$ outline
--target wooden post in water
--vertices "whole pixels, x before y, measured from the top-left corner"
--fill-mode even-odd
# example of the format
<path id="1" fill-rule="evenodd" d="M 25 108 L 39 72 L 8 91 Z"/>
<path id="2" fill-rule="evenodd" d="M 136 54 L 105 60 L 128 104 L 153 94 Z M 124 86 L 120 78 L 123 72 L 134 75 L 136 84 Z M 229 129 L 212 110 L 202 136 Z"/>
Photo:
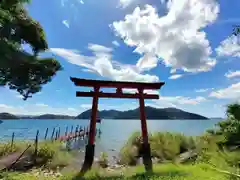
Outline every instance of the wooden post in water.
<path id="1" fill-rule="evenodd" d="M 73 124 L 71 127 L 71 135 L 73 132 Z"/>
<path id="2" fill-rule="evenodd" d="M 48 131 L 48 127 L 46 130 L 44 139 L 46 140 L 47 139 Z"/>
<path id="3" fill-rule="evenodd" d="M 58 134 L 58 130 L 56 130 L 55 136 L 55 140 L 57 140 Z"/>
<path id="4" fill-rule="evenodd" d="M 37 130 L 35 141 L 35 145 L 34 158 L 34 163 L 36 164 L 37 155 L 38 151 L 38 142 L 39 130 Z"/>
<path id="5" fill-rule="evenodd" d="M 75 135 L 75 142 L 77 138 L 78 129 L 78 125 L 76 126 Z"/>
<path id="6" fill-rule="evenodd" d="M 61 132 L 60 134 L 61 130 L 60 132 L 60 128 L 59 126 L 58 135 L 58 139 L 59 139 Z"/>
<path id="7" fill-rule="evenodd" d="M 13 131 L 12 135 L 11 144 L 11 151 L 13 148 L 14 140 L 15 134 Z"/>
<path id="8" fill-rule="evenodd" d="M 54 127 L 52 132 L 51 139 L 53 141 L 55 131 L 55 127 Z"/>
<path id="9" fill-rule="evenodd" d="M 68 126 L 66 127 L 65 136 L 67 136 L 68 132 Z"/>
<path id="10" fill-rule="evenodd" d="M 83 135 L 83 140 L 85 138 L 86 132 L 85 125 L 83 131 L 84 132 Z"/>

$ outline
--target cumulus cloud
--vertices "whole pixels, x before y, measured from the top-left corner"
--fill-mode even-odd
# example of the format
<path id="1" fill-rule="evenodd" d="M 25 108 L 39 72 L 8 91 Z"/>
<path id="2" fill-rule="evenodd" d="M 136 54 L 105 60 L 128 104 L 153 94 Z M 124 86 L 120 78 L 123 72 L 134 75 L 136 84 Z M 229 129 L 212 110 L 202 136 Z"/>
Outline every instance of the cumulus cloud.
<path id="1" fill-rule="evenodd" d="M 220 99 L 233 99 L 240 100 L 240 82 L 233 84 L 226 88 L 221 89 L 211 92 L 209 96 L 212 97 L 214 97 Z"/>
<path id="2" fill-rule="evenodd" d="M 116 41 L 112 41 L 112 44 L 118 47 L 121 45 Z"/>
<path id="3" fill-rule="evenodd" d="M 63 57 L 65 59 L 69 62 L 71 63 L 85 68 L 85 71 L 92 72 L 109 79 L 120 81 L 127 81 L 150 82 L 154 82 L 159 81 L 159 79 L 156 75 L 145 74 L 139 71 L 138 67 L 135 65 L 122 64 L 112 59 L 112 55 L 111 53 L 112 49 L 101 45 L 93 44 L 89 44 L 88 47 L 93 53 L 93 55 L 91 56 L 87 56 L 80 54 L 76 51 L 74 50 L 70 50 L 59 48 L 51 48 L 51 51 L 59 56 Z"/>
<path id="4" fill-rule="evenodd" d="M 168 78 L 170 79 L 174 79 L 172 80 L 180 78 L 184 75 L 180 74 L 175 74 L 173 75 L 172 75 Z"/>
<path id="5" fill-rule="evenodd" d="M 70 24 L 69 24 L 68 20 L 63 20 L 62 23 L 68 28 L 70 28 Z"/>
<path id="6" fill-rule="evenodd" d="M 224 77 L 231 78 L 240 77 L 240 71 L 238 70 L 236 71 L 230 71 L 224 75 L 226 76 Z"/>
<path id="7" fill-rule="evenodd" d="M 166 66 L 170 66 L 174 69 L 181 69 L 188 72 L 198 72 L 211 70 L 216 64 L 216 60 L 211 57 L 212 51 L 208 40 L 206 37 L 206 33 L 201 29 L 216 21 L 219 10 L 219 4 L 214 0 L 173 0 L 167 2 L 167 7 L 168 11 L 167 15 L 160 17 L 154 7 L 150 5 L 146 5 L 142 10 L 138 7 L 130 14 L 126 15 L 124 20 L 113 22 L 110 26 L 115 32 L 119 36 L 124 39 L 124 41 L 127 45 L 136 47 L 135 51 L 145 56 L 153 55 L 152 57 L 157 56 L 159 60 L 162 60 Z M 139 61 L 146 61 L 146 64 L 152 64 L 147 67 L 156 67 L 156 61 L 149 61 L 149 58 L 142 57 Z"/>
<path id="8" fill-rule="evenodd" d="M 219 47 L 218 47 L 215 49 L 219 57 L 220 56 L 227 56 L 240 57 L 240 37 L 238 36 L 231 36 L 227 38 L 220 43 Z"/>

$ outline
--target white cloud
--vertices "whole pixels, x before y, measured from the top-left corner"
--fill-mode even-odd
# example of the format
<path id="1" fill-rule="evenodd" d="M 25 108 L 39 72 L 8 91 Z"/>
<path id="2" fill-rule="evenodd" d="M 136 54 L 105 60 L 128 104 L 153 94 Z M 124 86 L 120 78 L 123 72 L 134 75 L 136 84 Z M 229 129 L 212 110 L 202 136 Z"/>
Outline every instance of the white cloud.
<path id="1" fill-rule="evenodd" d="M 168 78 L 171 79 L 177 79 L 182 77 L 184 75 L 180 74 L 176 74 L 172 75 Z"/>
<path id="2" fill-rule="evenodd" d="M 116 41 L 112 41 L 112 44 L 118 47 L 121 45 Z"/>
<path id="3" fill-rule="evenodd" d="M 56 114 L 71 115 L 75 116 L 82 112 L 83 110 L 85 110 L 80 108 L 76 109 L 72 107 L 67 108 L 63 107 L 53 107 L 46 104 L 43 104 L 39 103 L 37 104 L 27 104 L 19 106 L 12 106 L 5 104 L 0 104 L 0 112 L 6 112 L 18 115 L 32 115 L 51 114 Z"/>
<path id="4" fill-rule="evenodd" d="M 198 96 L 195 98 L 186 97 L 182 96 L 170 97 L 172 96 L 166 97 L 163 96 L 162 98 L 161 96 L 159 100 L 162 101 L 167 101 L 172 103 L 181 104 L 190 104 L 195 105 L 200 103 L 207 100 L 206 99 L 206 98 L 199 96 Z"/>
<path id="5" fill-rule="evenodd" d="M 238 70 L 233 72 L 231 71 L 230 71 L 224 75 L 226 76 L 224 77 L 231 78 L 240 77 L 240 71 Z"/>
<path id="6" fill-rule="evenodd" d="M 208 39 L 206 38 L 206 34 L 202 29 L 216 20 L 219 12 L 219 6 L 217 2 L 213 0 L 173 0 L 167 2 L 168 14 L 160 18 L 155 8 L 147 4 L 144 9 L 136 8 L 132 14 L 126 15 L 124 20 L 120 21 L 116 21 L 110 26 L 115 32 L 119 36 L 124 39 L 124 41 L 127 45 L 136 47 L 135 51 L 146 56 L 150 54 L 156 56 L 163 61 L 166 66 L 170 66 L 174 69 L 182 69 L 188 72 L 192 72 L 209 71 L 215 66 L 216 62 L 215 58 L 211 58 L 212 51 Z M 145 58 L 148 64 L 155 64 L 147 66 L 151 67 L 155 67 L 156 63 L 155 61 L 149 61 L 149 58 Z"/>
<path id="7" fill-rule="evenodd" d="M 101 45 L 95 44 L 90 44 L 92 43 L 88 44 L 88 49 L 91 50 L 96 53 L 110 53 L 112 50 L 112 48 L 106 47 Z"/>
<path id="8" fill-rule="evenodd" d="M 152 106 L 161 108 L 172 107 L 178 107 L 184 105 L 197 105 L 201 103 L 206 101 L 206 98 L 199 96 L 198 96 L 194 98 L 187 97 L 181 96 L 159 96 L 161 97 L 157 100 L 152 100 L 153 103 L 155 103 L 151 105 L 151 102 L 150 105 Z"/>
<path id="9" fill-rule="evenodd" d="M 130 5 L 133 1 L 136 1 L 134 0 L 119 0 L 119 5 L 121 8 L 125 8 Z"/>
<path id="10" fill-rule="evenodd" d="M 84 4 L 84 1 L 82 0 L 61 0 L 61 6 L 64 7 L 69 5 L 80 4 L 78 3 L 83 4 Z"/>
<path id="11" fill-rule="evenodd" d="M 73 108 L 67 108 L 68 111 L 77 111 L 77 109 Z"/>
<path id="12" fill-rule="evenodd" d="M 211 92 L 209 96 L 212 97 L 218 98 L 221 99 L 234 99 L 239 100 L 240 98 L 240 82 L 233 84 L 226 88 L 225 88 Z"/>
<path id="13" fill-rule="evenodd" d="M 144 93 L 149 94 L 154 94 L 159 95 L 159 91 L 155 90 L 144 90 Z M 133 93 L 137 93 L 139 92 L 135 89 L 123 89 L 123 92 L 130 93 L 135 94 Z"/>
<path id="14" fill-rule="evenodd" d="M 84 1 L 82 0 L 77 0 L 80 2 L 78 3 L 84 4 Z"/>
<path id="15" fill-rule="evenodd" d="M 176 73 L 176 69 L 171 69 L 170 72 L 172 74 Z"/>
<path id="16" fill-rule="evenodd" d="M 63 20 L 62 23 L 68 28 L 70 28 L 70 24 L 69 24 L 68 20 Z"/>
<path id="17" fill-rule="evenodd" d="M 0 108 L 3 109 L 12 109 L 14 107 L 4 104 L 0 104 Z"/>
<path id="18" fill-rule="evenodd" d="M 220 43 L 220 46 L 215 49 L 219 57 L 220 56 L 227 56 L 240 57 L 240 37 L 238 36 L 231 36 L 227 38 Z"/>
<path id="19" fill-rule="evenodd" d="M 160 81 L 158 77 L 154 75 L 146 74 L 141 73 L 138 68 L 134 65 L 130 65 L 122 64 L 112 59 L 112 56 L 110 52 L 113 50 L 110 48 L 99 45 L 93 44 L 89 44 L 88 48 L 92 51 L 94 55 L 92 56 L 87 56 L 80 54 L 73 50 L 70 50 L 58 48 L 52 48 L 51 51 L 56 54 L 64 58 L 69 62 L 71 63 L 85 68 L 85 71 L 93 72 L 103 77 L 119 81 L 128 81 L 149 82 L 155 82 Z"/>
<path id="20" fill-rule="evenodd" d="M 139 59 L 136 65 L 139 69 L 139 70 L 143 71 L 145 70 L 149 70 L 157 66 L 158 59 L 157 58 L 155 55 L 149 53 L 145 55 Z"/>
<path id="21" fill-rule="evenodd" d="M 194 91 L 198 93 L 206 92 L 210 90 L 213 90 L 215 88 L 207 88 L 205 89 L 199 89 Z"/>
<path id="22" fill-rule="evenodd" d="M 127 103 L 123 102 L 125 103 L 119 103 L 116 105 L 103 103 L 99 103 L 98 106 L 98 110 L 118 110 L 123 111 L 138 108 L 136 107 L 140 107 L 139 106 L 138 102 L 131 102 Z M 79 107 L 86 109 L 90 109 L 92 108 L 92 104 L 83 104 Z"/>

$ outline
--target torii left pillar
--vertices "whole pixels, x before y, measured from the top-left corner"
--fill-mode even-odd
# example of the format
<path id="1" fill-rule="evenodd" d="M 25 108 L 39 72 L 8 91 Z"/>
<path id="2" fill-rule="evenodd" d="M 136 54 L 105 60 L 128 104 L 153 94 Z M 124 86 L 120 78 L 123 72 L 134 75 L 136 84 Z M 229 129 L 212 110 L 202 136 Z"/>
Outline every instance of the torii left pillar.
<path id="1" fill-rule="evenodd" d="M 94 87 L 94 93 L 92 106 L 92 110 L 90 124 L 89 134 L 88 143 L 86 146 L 85 157 L 84 165 L 87 169 L 91 168 L 92 165 L 94 160 L 95 146 L 95 142 L 96 124 L 97 112 L 98 106 L 98 102 L 99 96 L 98 98 L 99 89 L 101 88 L 97 87 Z"/>

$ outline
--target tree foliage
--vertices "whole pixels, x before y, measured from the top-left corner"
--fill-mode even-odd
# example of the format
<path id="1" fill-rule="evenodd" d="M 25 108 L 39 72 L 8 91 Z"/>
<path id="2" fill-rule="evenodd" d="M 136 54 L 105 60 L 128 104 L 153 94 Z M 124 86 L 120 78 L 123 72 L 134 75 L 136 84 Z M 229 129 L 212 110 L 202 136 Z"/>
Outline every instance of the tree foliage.
<path id="1" fill-rule="evenodd" d="M 234 26 L 233 31 L 233 33 L 232 34 L 236 36 L 238 36 L 240 33 L 240 26 L 238 25 L 236 26 Z"/>
<path id="2" fill-rule="evenodd" d="M 48 50 L 48 45 L 46 41 L 45 34 L 40 24 L 36 21 L 31 18 L 28 14 L 24 7 L 24 3 L 29 3 L 29 0 L 1 0 L 0 3 L 0 86 L 6 86 L 17 91 L 22 95 L 24 100 L 25 100 L 33 94 L 40 91 L 43 84 L 45 84 L 50 81 L 57 71 L 61 69 L 61 65 L 53 58 L 40 58 L 38 54 L 43 51 Z M 29 44 L 32 50 L 32 53 L 26 52 L 23 48 L 23 44 Z"/>
<path id="3" fill-rule="evenodd" d="M 228 146 L 239 145 L 240 145 L 240 104 L 238 103 L 235 103 L 228 105 L 226 113 L 227 113 L 227 119 L 218 123 L 217 125 L 217 129 L 208 131 L 210 133 L 216 135 L 220 135 L 225 137 L 225 142 L 224 144 Z"/>

